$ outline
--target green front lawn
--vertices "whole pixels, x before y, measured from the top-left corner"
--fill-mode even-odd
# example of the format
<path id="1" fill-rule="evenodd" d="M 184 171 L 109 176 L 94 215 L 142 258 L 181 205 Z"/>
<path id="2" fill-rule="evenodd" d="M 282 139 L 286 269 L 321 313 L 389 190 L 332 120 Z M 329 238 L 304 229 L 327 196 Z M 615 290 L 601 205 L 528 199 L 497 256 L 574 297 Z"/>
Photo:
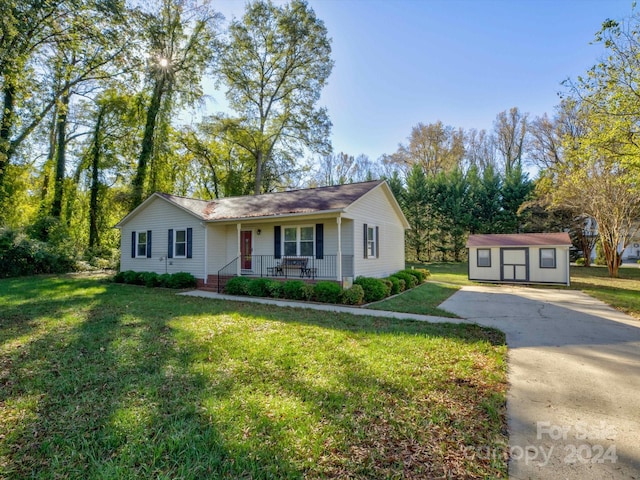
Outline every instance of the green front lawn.
<path id="1" fill-rule="evenodd" d="M 456 315 L 441 309 L 437 307 L 453 294 L 458 291 L 459 287 L 454 285 L 433 283 L 429 282 L 397 295 L 379 302 L 372 303 L 366 307 L 371 309 L 436 316 L 457 318 Z"/>
<path id="2" fill-rule="evenodd" d="M 65 276 L 0 280 L 0 478 L 334 478 L 501 478 L 507 477 L 505 403 L 506 377 L 506 348 L 502 333 L 474 326 L 398 321 L 177 296 L 170 291 L 114 284 L 103 278 Z"/>
<path id="3" fill-rule="evenodd" d="M 619 272 L 619 278 L 610 278 L 606 266 L 577 267 L 571 266 L 571 288 L 580 290 L 640 320 L 640 268 L 634 267 L 620 267 Z"/>
<path id="4" fill-rule="evenodd" d="M 438 263 L 428 263 L 424 264 L 412 263 L 406 264 L 409 269 L 412 265 L 416 268 L 427 268 L 431 273 L 430 281 L 435 282 L 460 286 L 477 284 L 478 283 L 468 280 L 468 264 L 465 262 L 458 263 L 446 262 L 442 262 Z"/>
<path id="5" fill-rule="evenodd" d="M 392 298 L 371 304 L 367 308 L 408 313 L 455 318 L 458 316 L 437 307 L 457 291 L 461 286 L 475 284 L 467 279 L 467 263 L 433 263 L 427 264 L 409 263 L 406 268 L 424 268 L 430 271 L 431 275 L 426 283 Z"/>

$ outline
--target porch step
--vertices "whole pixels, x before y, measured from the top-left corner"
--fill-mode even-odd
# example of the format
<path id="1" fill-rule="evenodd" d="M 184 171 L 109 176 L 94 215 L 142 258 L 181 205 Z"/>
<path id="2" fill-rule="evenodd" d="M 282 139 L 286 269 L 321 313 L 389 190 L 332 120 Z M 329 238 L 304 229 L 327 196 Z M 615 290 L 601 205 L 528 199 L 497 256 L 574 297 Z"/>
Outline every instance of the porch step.
<path id="1" fill-rule="evenodd" d="M 198 280 L 197 288 L 201 290 L 208 291 L 218 292 L 219 287 L 224 288 L 229 279 L 233 278 L 235 275 L 223 276 L 213 275 L 209 275 L 206 284 L 202 280 Z"/>

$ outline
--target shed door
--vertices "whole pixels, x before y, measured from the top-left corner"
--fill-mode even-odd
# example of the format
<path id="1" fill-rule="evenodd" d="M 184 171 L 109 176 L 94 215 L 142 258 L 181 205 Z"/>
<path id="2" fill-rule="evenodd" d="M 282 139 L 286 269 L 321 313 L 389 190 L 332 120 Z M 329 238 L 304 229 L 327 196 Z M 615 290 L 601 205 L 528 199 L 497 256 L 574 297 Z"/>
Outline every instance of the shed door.
<path id="1" fill-rule="evenodd" d="M 501 280 L 505 281 L 524 282 L 528 281 L 529 277 L 529 252 L 528 248 L 501 248 Z"/>

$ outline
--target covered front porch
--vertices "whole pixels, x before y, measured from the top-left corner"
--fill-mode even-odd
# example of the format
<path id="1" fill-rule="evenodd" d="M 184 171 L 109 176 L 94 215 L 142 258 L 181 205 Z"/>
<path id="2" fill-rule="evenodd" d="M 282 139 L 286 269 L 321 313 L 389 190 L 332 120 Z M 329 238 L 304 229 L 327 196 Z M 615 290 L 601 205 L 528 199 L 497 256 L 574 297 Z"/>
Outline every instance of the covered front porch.
<path id="1" fill-rule="evenodd" d="M 229 279 L 236 276 L 265 277 L 276 279 L 302 279 L 306 281 L 331 280 L 341 283 L 346 279 L 352 279 L 354 275 L 353 232 L 353 221 L 337 214 L 333 217 L 321 216 L 284 216 L 268 221 L 258 219 L 240 222 L 229 223 L 219 222 L 206 225 L 207 246 L 206 287 L 221 291 Z"/>

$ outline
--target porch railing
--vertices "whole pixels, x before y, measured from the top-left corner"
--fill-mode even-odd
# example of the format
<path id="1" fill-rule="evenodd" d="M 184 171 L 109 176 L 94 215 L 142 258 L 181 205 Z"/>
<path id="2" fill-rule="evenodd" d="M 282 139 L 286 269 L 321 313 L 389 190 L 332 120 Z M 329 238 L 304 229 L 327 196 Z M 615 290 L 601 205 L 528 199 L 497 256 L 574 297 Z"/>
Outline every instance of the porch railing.
<path id="1" fill-rule="evenodd" d="M 218 272 L 218 291 L 222 291 L 229 278 L 237 275 L 238 269 L 238 262 L 240 262 L 240 271 L 242 275 L 260 277 L 266 277 L 290 279 L 333 280 L 342 280 L 337 278 L 338 273 L 337 262 L 341 261 L 343 277 L 352 277 L 354 269 L 354 255 L 342 255 L 341 259 L 336 255 L 324 255 L 322 259 L 318 259 L 313 256 L 285 256 L 278 258 L 272 255 L 251 255 L 237 257 Z"/>
<path id="2" fill-rule="evenodd" d="M 238 266 L 238 257 L 234 259 L 218 271 L 217 278 L 217 290 L 220 294 L 224 289 L 228 280 L 233 277 L 237 276 Z"/>
<path id="3" fill-rule="evenodd" d="M 302 278 L 321 279 L 337 279 L 338 269 L 337 270 L 338 255 L 324 255 L 322 259 L 318 259 L 313 256 L 285 256 L 278 258 L 272 255 L 252 255 L 241 257 L 241 271 L 243 275 L 248 275 L 264 277 Z M 352 276 L 353 270 L 353 255 L 342 255 L 342 276 Z"/>

